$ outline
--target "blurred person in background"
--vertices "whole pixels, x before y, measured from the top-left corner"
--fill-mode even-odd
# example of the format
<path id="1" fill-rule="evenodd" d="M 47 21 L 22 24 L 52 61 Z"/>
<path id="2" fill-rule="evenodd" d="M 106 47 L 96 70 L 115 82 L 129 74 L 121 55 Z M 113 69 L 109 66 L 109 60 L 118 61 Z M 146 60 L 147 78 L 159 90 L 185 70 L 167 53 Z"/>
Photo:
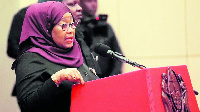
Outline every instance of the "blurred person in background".
<path id="1" fill-rule="evenodd" d="M 26 11 L 27 10 L 29 6 L 22 8 L 20 11 L 15 14 L 12 22 L 11 25 L 8 37 L 7 46 L 7 55 L 12 58 L 16 59 L 18 55 L 19 42 L 21 34 L 23 22 L 25 17 Z"/>
<path id="2" fill-rule="evenodd" d="M 84 40 L 89 48 L 93 53 L 94 47 L 97 43 L 102 43 L 108 46 L 115 52 L 122 53 L 122 51 L 116 37 L 114 32 L 113 31 L 111 26 L 106 22 L 108 16 L 104 14 L 105 15 L 96 15 L 98 5 L 98 1 L 96 0 L 80 0 L 80 6 L 82 7 L 83 11 L 82 10 L 83 16 L 83 17 L 80 24 L 77 28 L 78 29 L 79 27 L 82 33 L 83 31 L 84 36 Z M 95 57 L 98 56 L 98 61 L 102 74 L 103 75 L 99 77 L 103 77 L 120 74 L 122 73 L 122 63 L 113 59 L 112 58 L 99 56 L 98 54 L 94 53 Z"/>

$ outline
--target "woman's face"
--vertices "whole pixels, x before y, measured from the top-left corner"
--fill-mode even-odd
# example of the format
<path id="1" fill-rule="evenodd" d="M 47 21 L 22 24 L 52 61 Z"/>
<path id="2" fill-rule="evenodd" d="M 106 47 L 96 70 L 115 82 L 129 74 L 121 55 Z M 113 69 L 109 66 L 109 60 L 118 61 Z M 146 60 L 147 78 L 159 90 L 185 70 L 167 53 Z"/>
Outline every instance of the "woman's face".
<path id="1" fill-rule="evenodd" d="M 63 0 L 63 2 L 70 10 L 70 11 L 72 14 L 75 20 L 76 21 L 80 22 L 82 18 L 82 9 L 79 4 L 81 2 L 78 0 Z"/>
<path id="2" fill-rule="evenodd" d="M 72 13 L 65 13 L 62 18 L 58 23 L 59 24 L 55 25 L 52 31 L 52 37 L 54 41 L 59 47 L 64 48 L 71 48 L 73 45 L 73 43 L 75 39 L 75 26 L 73 25 L 74 21 L 73 23 L 73 18 L 71 14 Z"/>

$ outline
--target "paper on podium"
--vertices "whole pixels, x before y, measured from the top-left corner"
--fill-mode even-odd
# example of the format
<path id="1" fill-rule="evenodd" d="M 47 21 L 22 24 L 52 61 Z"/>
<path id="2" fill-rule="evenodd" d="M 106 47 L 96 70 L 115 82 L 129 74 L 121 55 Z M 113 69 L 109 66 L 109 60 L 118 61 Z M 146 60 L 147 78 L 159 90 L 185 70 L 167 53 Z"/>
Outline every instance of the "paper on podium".
<path id="1" fill-rule="evenodd" d="M 75 85 L 72 87 L 71 106 L 71 112 L 165 112 L 164 107 L 162 102 L 161 89 L 162 73 L 166 73 L 167 67 L 162 67 L 158 68 L 149 68 L 122 74 L 109 77 L 88 82 L 85 83 L 85 85 Z M 186 85 L 188 93 L 188 101 L 191 112 L 197 112 L 199 111 L 197 103 L 188 72 L 187 68 L 184 64 L 180 66 L 170 66 L 170 68 L 174 70 L 177 74 L 181 74 L 182 77 Z"/>

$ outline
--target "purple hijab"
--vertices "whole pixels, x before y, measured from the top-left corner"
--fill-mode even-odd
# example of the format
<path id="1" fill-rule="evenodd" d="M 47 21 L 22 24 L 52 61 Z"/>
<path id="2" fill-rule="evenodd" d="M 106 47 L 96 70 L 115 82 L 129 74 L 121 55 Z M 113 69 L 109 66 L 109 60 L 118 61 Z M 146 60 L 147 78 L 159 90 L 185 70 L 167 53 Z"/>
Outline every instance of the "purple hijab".
<path id="1" fill-rule="evenodd" d="M 20 43 L 21 49 L 25 48 L 21 46 L 21 45 L 25 43 L 25 47 L 29 47 L 30 49 L 24 51 L 27 52 L 34 52 L 39 54 L 44 57 L 50 61 L 58 64 L 65 65 L 71 67 L 80 67 L 83 63 L 83 59 L 80 47 L 76 40 L 75 39 L 74 44 L 72 48 L 66 49 L 61 48 L 57 46 L 53 40 L 51 33 L 54 26 L 60 21 L 62 17 L 66 12 L 70 12 L 70 10 L 63 4 L 59 2 L 52 1 L 48 1 L 48 2 L 34 4 L 29 7 L 26 13 L 22 28 L 21 36 L 20 39 Z M 31 44 L 26 44 L 29 42 Z"/>

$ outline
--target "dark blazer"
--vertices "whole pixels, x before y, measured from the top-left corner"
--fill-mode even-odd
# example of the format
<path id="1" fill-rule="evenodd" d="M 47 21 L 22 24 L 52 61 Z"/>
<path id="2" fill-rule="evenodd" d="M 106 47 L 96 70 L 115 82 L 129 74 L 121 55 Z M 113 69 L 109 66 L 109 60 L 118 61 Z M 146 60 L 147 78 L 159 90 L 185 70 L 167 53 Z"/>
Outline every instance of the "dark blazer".
<path id="1" fill-rule="evenodd" d="M 51 75 L 62 69 L 69 68 L 69 67 L 53 63 L 36 53 L 32 53 L 28 52 L 23 54 L 17 59 L 15 73 L 16 71 L 16 90 L 18 103 L 20 107 L 22 112 L 70 112 L 71 94 L 71 89 L 73 84 L 75 84 L 74 82 L 64 81 L 57 87 L 51 78 Z M 98 79 L 98 76 L 97 76 L 91 72 L 85 64 L 82 65 L 82 66 L 78 68 L 85 82 Z"/>

